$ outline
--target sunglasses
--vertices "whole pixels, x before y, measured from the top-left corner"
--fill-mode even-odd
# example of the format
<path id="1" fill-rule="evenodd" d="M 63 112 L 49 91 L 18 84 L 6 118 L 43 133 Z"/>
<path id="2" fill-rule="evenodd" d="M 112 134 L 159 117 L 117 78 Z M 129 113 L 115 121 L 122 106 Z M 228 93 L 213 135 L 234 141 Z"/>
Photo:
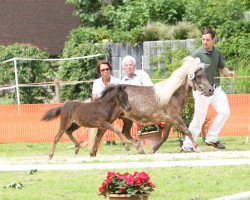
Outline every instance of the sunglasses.
<path id="1" fill-rule="evenodd" d="M 106 68 L 104 69 L 100 69 L 101 72 L 108 71 L 110 71 L 110 68 Z"/>

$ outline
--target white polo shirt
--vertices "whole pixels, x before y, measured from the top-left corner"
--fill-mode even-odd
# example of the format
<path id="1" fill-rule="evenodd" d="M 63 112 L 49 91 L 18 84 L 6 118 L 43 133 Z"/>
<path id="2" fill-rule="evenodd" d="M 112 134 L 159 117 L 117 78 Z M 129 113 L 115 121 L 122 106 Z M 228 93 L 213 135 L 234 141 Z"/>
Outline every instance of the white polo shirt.
<path id="1" fill-rule="evenodd" d="M 92 94 L 97 94 L 99 98 L 101 95 L 101 94 L 104 90 L 106 86 L 104 84 L 102 80 L 102 77 L 99 77 L 101 78 L 95 79 L 93 83 Z M 111 77 L 109 84 L 110 85 L 118 85 L 120 82 L 120 80 L 112 76 Z"/>
<path id="2" fill-rule="evenodd" d="M 144 71 L 140 70 L 136 70 L 132 76 L 132 78 L 131 78 L 127 76 L 124 77 L 121 81 L 122 84 L 134 85 L 143 86 L 153 86 L 153 84 L 148 74 Z"/>

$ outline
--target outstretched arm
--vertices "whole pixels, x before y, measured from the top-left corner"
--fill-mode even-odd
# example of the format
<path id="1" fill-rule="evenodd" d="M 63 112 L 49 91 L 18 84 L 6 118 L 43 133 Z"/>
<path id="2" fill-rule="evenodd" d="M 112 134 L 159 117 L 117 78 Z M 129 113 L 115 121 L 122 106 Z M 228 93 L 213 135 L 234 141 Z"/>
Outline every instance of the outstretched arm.
<path id="1" fill-rule="evenodd" d="M 223 74 L 223 75 L 227 77 L 231 77 L 235 78 L 236 77 L 236 73 L 233 71 L 231 71 L 226 67 L 219 69 L 219 72 Z"/>

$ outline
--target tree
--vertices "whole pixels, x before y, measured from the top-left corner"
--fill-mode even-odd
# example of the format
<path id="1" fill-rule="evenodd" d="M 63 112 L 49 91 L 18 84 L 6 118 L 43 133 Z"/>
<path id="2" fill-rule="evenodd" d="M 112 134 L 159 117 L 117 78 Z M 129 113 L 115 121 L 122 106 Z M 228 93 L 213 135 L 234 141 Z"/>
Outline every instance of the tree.
<path id="1" fill-rule="evenodd" d="M 18 80 L 19 84 L 25 84 L 39 82 L 45 82 L 52 78 L 53 74 L 52 68 L 49 63 L 38 61 L 33 60 L 33 61 L 24 60 L 17 62 L 18 76 Z M 0 48 L 0 62 L 6 60 L 16 57 L 22 57 L 43 58 L 49 58 L 49 54 L 46 52 L 41 50 L 37 47 L 31 45 L 23 44 L 15 44 Z M 21 103 L 39 103 L 44 102 L 44 100 L 48 98 L 48 94 L 46 88 L 21 87 L 19 88 L 20 96 Z M 4 66 L 0 68 L 1 72 L 0 80 L 0 84 L 7 84 L 5 83 L 14 84 L 15 82 L 15 78 L 13 62 L 9 62 L 4 64 Z M 9 98 L 16 99 L 16 93 L 8 93 Z"/>

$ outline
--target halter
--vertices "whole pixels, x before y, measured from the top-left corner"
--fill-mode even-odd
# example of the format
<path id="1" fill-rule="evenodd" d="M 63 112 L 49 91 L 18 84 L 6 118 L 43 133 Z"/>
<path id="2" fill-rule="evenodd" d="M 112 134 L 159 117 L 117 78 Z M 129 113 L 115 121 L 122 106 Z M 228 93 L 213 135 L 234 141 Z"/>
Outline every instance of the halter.
<path id="1" fill-rule="evenodd" d="M 193 72 L 194 73 L 189 73 L 188 75 L 188 79 L 192 81 L 192 85 L 193 85 L 192 89 L 195 91 L 198 89 L 195 87 L 195 83 L 194 79 L 195 77 L 195 73 Z M 200 70 L 201 69 L 203 68 L 199 67 L 196 71 Z M 202 90 L 199 85 L 198 86 L 200 90 Z"/>

